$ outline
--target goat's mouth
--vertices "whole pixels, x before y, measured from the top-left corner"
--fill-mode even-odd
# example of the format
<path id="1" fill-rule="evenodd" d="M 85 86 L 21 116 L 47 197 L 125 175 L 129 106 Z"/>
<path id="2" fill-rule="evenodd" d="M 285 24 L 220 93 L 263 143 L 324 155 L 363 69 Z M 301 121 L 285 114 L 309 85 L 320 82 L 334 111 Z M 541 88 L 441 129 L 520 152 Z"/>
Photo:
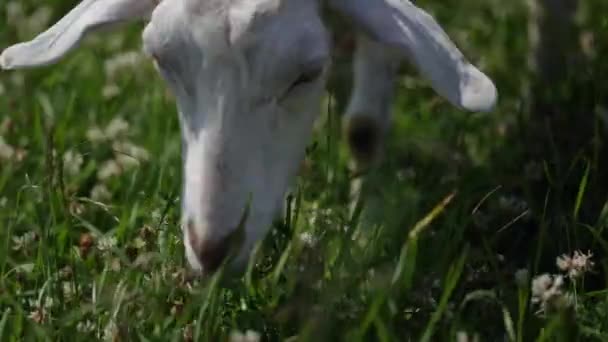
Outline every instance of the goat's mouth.
<path id="1" fill-rule="evenodd" d="M 235 229 L 228 235 L 220 240 L 201 239 L 197 233 L 195 225 L 193 221 L 189 220 L 186 225 L 187 233 L 185 242 L 189 244 L 200 266 L 200 275 L 207 276 L 215 273 L 223 267 L 232 263 L 242 252 L 246 239 L 246 226 L 250 213 L 250 202 L 248 202 Z"/>

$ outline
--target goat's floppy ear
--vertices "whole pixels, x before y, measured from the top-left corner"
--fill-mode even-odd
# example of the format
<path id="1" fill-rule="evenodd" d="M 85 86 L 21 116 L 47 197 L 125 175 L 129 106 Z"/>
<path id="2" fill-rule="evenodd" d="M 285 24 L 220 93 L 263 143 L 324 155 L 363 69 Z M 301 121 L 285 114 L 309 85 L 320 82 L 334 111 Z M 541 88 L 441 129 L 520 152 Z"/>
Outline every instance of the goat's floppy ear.
<path id="1" fill-rule="evenodd" d="M 475 67 L 469 63 L 443 30 L 431 16 L 407 0 L 328 0 L 331 6 L 351 19 L 365 32 L 373 39 L 386 45 L 395 48 L 409 58 L 424 76 L 429 79 L 436 92 L 458 107 L 472 111 L 490 111 L 496 103 L 497 91 L 492 81 L 484 74 Z"/>
<path id="2" fill-rule="evenodd" d="M 150 14 L 157 4 L 154 0 L 84 0 L 53 26 L 30 41 L 17 44 L 6 49 L 0 56 L 0 68 L 7 69 L 14 69 L 48 65 L 56 62 L 71 50 L 77 46 L 79 42 L 87 32 L 100 27 L 146 17 Z"/>

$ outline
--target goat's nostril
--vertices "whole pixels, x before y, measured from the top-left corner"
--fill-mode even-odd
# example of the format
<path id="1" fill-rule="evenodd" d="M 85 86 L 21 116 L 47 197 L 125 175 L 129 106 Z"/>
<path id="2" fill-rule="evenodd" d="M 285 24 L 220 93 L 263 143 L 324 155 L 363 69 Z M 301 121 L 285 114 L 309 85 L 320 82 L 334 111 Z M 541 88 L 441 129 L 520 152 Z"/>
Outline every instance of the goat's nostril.
<path id="1" fill-rule="evenodd" d="M 221 240 L 216 241 L 208 239 L 200 239 L 196 232 L 193 224 L 189 222 L 187 226 L 188 232 L 189 243 L 193 251 L 201 265 L 205 273 L 211 273 L 216 271 L 222 264 L 228 255 L 230 248 L 230 237 L 227 237 Z"/>

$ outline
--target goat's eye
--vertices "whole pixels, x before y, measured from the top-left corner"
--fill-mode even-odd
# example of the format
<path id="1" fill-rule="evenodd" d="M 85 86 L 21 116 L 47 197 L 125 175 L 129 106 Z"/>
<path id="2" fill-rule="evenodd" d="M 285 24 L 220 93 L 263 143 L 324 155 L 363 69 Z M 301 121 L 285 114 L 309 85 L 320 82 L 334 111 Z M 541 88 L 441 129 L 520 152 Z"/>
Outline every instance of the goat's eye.
<path id="1" fill-rule="evenodd" d="M 321 75 L 323 71 L 321 68 L 317 68 L 319 69 L 309 70 L 301 74 L 300 75 L 293 84 L 293 86 L 297 86 L 303 84 L 310 83 L 316 81 Z"/>
<path id="2" fill-rule="evenodd" d="M 287 91 L 288 93 L 297 88 L 314 82 L 320 78 L 323 73 L 323 68 L 315 68 L 306 71 L 300 74 L 296 80 L 291 84 Z"/>

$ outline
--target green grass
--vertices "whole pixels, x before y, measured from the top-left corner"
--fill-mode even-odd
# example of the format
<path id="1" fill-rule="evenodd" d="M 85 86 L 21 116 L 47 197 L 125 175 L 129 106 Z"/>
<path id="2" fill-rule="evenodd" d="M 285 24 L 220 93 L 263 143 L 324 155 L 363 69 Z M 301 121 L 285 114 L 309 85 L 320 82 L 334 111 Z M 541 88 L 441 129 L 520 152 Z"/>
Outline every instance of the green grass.
<path id="1" fill-rule="evenodd" d="M 290 198 L 288 215 L 273 226 L 244 277 L 227 283 L 217 277 L 203 280 L 188 275 L 179 226 L 180 140 L 175 104 L 148 62 L 123 68 L 113 80 L 104 69 L 104 62 L 123 51 L 139 50 L 141 25 L 117 33 L 96 35 L 58 65 L 35 70 L 0 73 L 0 136 L 16 150 L 10 160 L 0 158 L 0 302 L 0 340 L 80 340 L 106 338 L 122 340 L 226 340 L 236 331 L 254 330 L 265 340 L 415 340 L 434 341 L 479 336 L 482 341 L 608 340 L 608 282 L 606 276 L 608 241 L 605 216 L 591 224 L 579 218 L 589 203 L 591 164 L 578 173 L 571 207 L 556 211 L 551 195 L 556 191 L 551 185 L 539 190 L 530 186 L 534 175 L 551 178 L 551 157 L 539 164 L 523 162 L 522 155 L 528 146 L 517 134 L 531 114 L 522 109 L 525 99 L 527 44 L 525 7 L 522 1 L 422 1 L 421 5 L 433 11 L 464 51 L 497 81 L 501 97 L 498 109 L 489 115 L 471 115 L 452 108 L 412 75 L 403 78 L 395 108 L 395 120 L 383 163 L 369 174 L 362 210 L 350 213 L 348 151 L 339 136 L 338 115 L 333 109 L 323 114 L 307 155 L 309 168 L 299 177 Z M 593 252 L 594 272 L 573 283 L 566 279 L 565 290 L 572 294 L 576 307 L 541 315 L 531 299 L 531 278 L 542 273 L 559 274 L 554 258 L 579 249 Z M 0 42 L 2 46 L 33 36 L 25 20 L 7 24 L 5 4 L 0 10 Z M 120 158 L 115 142 L 138 146 L 139 165 L 118 171 L 112 162 Z M 103 131 L 118 117 L 130 125 L 109 139 L 92 139 L 90 130 L 96 127 Z M 597 33 L 598 52 L 607 50 L 599 41 L 607 21 L 595 13 L 588 18 L 587 29 Z M 598 82 L 607 79 L 606 64 L 597 59 L 592 73 Z M 50 1 L 56 18 L 71 6 L 67 1 Z M 120 91 L 109 99 L 102 95 L 105 85 L 117 85 Z M 27 16 L 35 10 L 34 0 L 23 2 Z M 100 177 L 100 170 L 117 172 L 114 176 Z"/>

